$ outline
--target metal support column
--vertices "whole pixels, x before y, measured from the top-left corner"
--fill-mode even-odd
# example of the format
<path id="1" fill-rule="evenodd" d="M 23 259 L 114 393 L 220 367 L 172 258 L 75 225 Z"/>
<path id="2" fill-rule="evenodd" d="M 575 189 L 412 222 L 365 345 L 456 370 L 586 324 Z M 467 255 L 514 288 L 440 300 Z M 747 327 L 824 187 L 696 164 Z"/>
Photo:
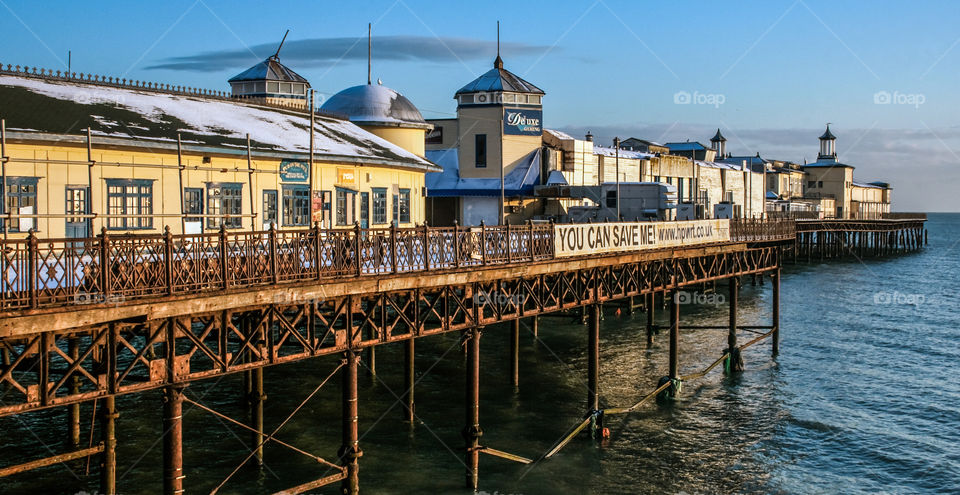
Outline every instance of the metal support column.
<path id="1" fill-rule="evenodd" d="M 587 407 L 588 411 L 594 411 L 599 409 L 599 336 L 600 304 L 590 304 L 589 309 L 588 342 L 588 386 Z"/>
<path id="2" fill-rule="evenodd" d="M 263 376 L 263 367 L 258 367 L 251 370 L 250 381 L 250 392 L 248 397 L 252 427 L 257 431 L 252 433 L 251 442 L 256 448 L 256 452 L 254 458 L 256 465 L 263 466 L 263 453 L 264 425 L 263 404 L 267 397 L 264 393 Z"/>
<path id="3" fill-rule="evenodd" d="M 539 316 L 532 316 L 531 319 L 532 332 L 535 339 L 538 337 L 539 323 Z"/>
<path id="4" fill-rule="evenodd" d="M 465 408 L 465 428 L 463 433 L 466 443 L 465 463 L 466 467 L 466 487 L 476 491 L 478 487 L 479 475 L 479 438 L 483 435 L 479 423 L 479 380 L 480 368 L 479 347 L 481 332 L 480 328 L 467 329 L 465 345 L 467 349 Z"/>
<path id="5" fill-rule="evenodd" d="M 404 353 L 405 367 L 404 379 L 406 394 L 406 398 L 405 417 L 406 421 L 413 423 L 415 419 L 415 402 L 414 398 L 415 376 L 415 340 L 413 338 L 406 340 Z"/>
<path id="6" fill-rule="evenodd" d="M 68 418 L 69 444 L 74 447 L 80 446 L 80 403 L 73 403 L 68 408 Z M 70 338 L 68 342 L 68 352 L 71 360 L 76 361 L 79 357 L 79 347 L 77 338 Z M 80 393 L 80 378 L 75 372 L 70 379 L 70 392 L 72 396 Z"/>
<path id="7" fill-rule="evenodd" d="M 729 318 L 728 333 L 728 347 L 727 351 L 729 354 L 727 366 L 727 370 L 731 372 L 743 371 L 743 361 L 738 348 L 737 339 L 737 327 L 739 283 L 737 277 L 732 277 L 728 279 Z"/>
<path id="8" fill-rule="evenodd" d="M 101 455 L 100 474 L 100 492 L 105 495 L 116 495 L 116 449 L 115 421 L 118 415 L 115 409 L 115 396 L 109 395 L 104 398 L 100 415 L 101 429 L 101 440 L 104 444 L 104 448 Z"/>
<path id="9" fill-rule="evenodd" d="M 342 445 L 340 451 L 341 462 L 347 469 L 347 477 L 342 481 L 341 492 L 350 495 L 355 495 L 359 493 L 358 460 L 362 453 L 359 448 L 358 411 L 358 356 L 353 350 L 347 350 L 344 355 L 346 362 L 342 372 Z"/>
<path id="10" fill-rule="evenodd" d="M 674 380 L 679 379 L 679 310 L 680 306 L 677 300 L 677 295 L 675 291 L 670 294 L 670 325 L 669 348 L 669 377 Z"/>
<path id="11" fill-rule="evenodd" d="M 781 269 L 778 267 L 772 274 L 772 322 L 773 329 L 772 334 L 772 353 L 775 357 L 779 353 L 780 331 L 780 289 Z"/>
<path id="12" fill-rule="evenodd" d="M 369 375 L 372 377 L 376 377 L 376 353 L 375 346 L 371 346 L 366 349 L 366 357 L 365 359 L 367 363 L 366 367 L 367 367 Z"/>
<path id="13" fill-rule="evenodd" d="M 655 313 L 654 294 L 651 292 L 645 296 L 646 330 L 647 342 L 648 346 L 652 345 L 654 341 L 654 331 Z"/>
<path id="14" fill-rule="evenodd" d="M 520 323 L 520 319 L 514 319 L 511 326 L 510 341 L 510 371 L 512 384 L 515 388 L 519 386 L 519 345 Z"/>
<path id="15" fill-rule="evenodd" d="M 166 386 L 164 393 L 163 422 L 163 494 L 172 495 L 183 493 L 183 487 L 182 420 L 183 386 L 177 385 Z"/>

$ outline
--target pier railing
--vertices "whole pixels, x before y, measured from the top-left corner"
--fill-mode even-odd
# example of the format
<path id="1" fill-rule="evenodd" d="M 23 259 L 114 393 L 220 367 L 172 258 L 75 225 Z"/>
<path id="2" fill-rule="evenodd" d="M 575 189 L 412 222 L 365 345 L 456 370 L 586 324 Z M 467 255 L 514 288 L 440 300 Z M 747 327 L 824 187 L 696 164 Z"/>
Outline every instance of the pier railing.
<path id="1" fill-rule="evenodd" d="M 39 239 L 32 233 L 25 239 L 2 240 L 3 250 L 0 296 L 0 310 L 16 310 L 58 306 L 119 303 L 144 298 L 209 292 L 290 282 L 391 274 L 478 266 L 520 264 L 554 258 L 554 224 L 528 223 L 521 225 L 461 227 L 431 227 L 364 229 L 312 229 L 233 232 L 222 229 L 214 233 L 175 235 L 168 230 L 162 234 L 112 234 L 104 229 L 99 236 L 88 238 Z M 793 221 L 732 220 L 730 226 L 731 242 L 755 242 L 789 240 L 794 236 Z"/>

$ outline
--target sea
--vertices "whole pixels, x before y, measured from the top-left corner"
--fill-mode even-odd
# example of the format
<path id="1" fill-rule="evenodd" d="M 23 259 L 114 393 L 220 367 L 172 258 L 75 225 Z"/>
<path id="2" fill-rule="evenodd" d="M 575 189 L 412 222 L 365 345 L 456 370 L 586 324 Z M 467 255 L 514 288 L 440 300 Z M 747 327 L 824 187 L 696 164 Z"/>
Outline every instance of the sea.
<path id="1" fill-rule="evenodd" d="M 768 340 L 744 351 L 744 372 L 729 376 L 719 367 L 701 379 L 686 382 L 676 400 L 644 405 L 630 414 L 605 417 L 610 436 L 594 440 L 581 433 L 554 457 L 528 465 L 486 455 L 481 456 L 479 494 L 649 493 L 700 494 L 727 493 L 960 493 L 960 214 L 929 214 L 929 245 L 919 252 L 876 259 L 786 263 L 782 277 L 780 354 L 773 357 Z M 472 493 L 465 488 L 464 441 L 464 353 L 454 333 L 416 340 L 416 422 L 408 424 L 403 418 L 403 345 L 395 344 L 377 348 L 375 376 L 364 361 L 360 375 L 360 485 L 362 493 Z M 481 340 L 481 445 L 529 458 L 538 458 L 583 419 L 586 407 L 587 329 L 575 317 L 542 316 L 537 337 L 526 323 L 521 327 L 520 386 L 514 389 L 509 376 L 509 326 L 487 326 Z M 256 494 L 277 492 L 334 473 L 326 464 L 276 444 L 266 445 L 263 466 L 241 465 L 251 449 L 251 434 L 187 402 L 184 406 L 184 486 L 191 493 Z M 265 425 L 279 440 L 334 462 L 340 445 L 340 380 L 336 375 L 309 397 L 340 363 L 337 356 L 265 369 Z M 643 312 L 631 314 L 608 307 L 601 323 L 601 407 L 629 406 L 654 389 L 667 370 L 668 340 L 664 332 L 648 347 Z M 123 495 L 162 492 L 161 393 L 154 391 L 117 398 L 118 488 Z M 62 408 L 0 419 L 0 467 L 66 451 L 66 410 Z M 0 479 L 0 494 L 97 493 L 97 460 L 80 460 Z M 245 421 L 242 376 L 233 375 L 192 384 L 185 390 L 189 398 L 230 417 Z M 726 345 L 726 329 L 685 329 L 680 336 L 680 373 L 698 372 L 720 356 Z M 716 293 L 696 297 L 681 307 L 681 326 L 725 326 L 727 319 L 726 289 L 720 284 Z M 739 299 L 741 325 L 770 325 L 772 299 L 771 285 L 744 282 Z M 84 441 L 90 440 L 91 404 L 82 406 Z M 337 484 L 310 493 L 340 493 Z M 659 324 L 666 324 L 667 311 L 659 310 Z M 743 330 L 741 343 L 754 335 Z"/>

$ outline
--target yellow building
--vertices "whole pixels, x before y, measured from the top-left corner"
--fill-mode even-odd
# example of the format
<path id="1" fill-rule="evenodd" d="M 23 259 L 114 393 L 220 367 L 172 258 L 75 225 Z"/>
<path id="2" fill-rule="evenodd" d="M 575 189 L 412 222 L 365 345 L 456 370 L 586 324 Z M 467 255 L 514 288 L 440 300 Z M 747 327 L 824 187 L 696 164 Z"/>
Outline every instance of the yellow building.
<path id="1" fill-rule="evenodd" d="M 802 168 L 806 176 L 804 192 L 805 198 L 821 201 L 822 211 L 825 217 L 843 219 L 872 219 L 879 218 L 890 211 L 892 190 L 889 184 L 881 182 L 864 183 L 855 181 L 853 176 L 854 166 L 839 162 L 835 146 L 836 138 L 827 126 L 825 133 L 820 136 L 820 149 L 817 162 L 805 164 Z M 823 199 L 832 201 L 832 210 L 827 210 Z"/>
<path id="2" fill-rule="evenodd" d="M 167 225 L 175 233 L 215 232 L 222 228 L 260 231 L 274 224 L 279 228 L 305 228 L 318 221 L 323 228 L 350 227 L 364 218 L 371 227 L 387 227 L 393 221 L 404 227 L 424 222 L 424 172 L 439 171 L 412 144 L 413 152 L 367 131 L 343 118 L 320 113 L 315 116 L 312 134 L 310 113 L 208 91 L 83 76 L 71 78 L 16 71 L 0 71 L 0 115 L 5 121 L 3 163 L 5 234 L 22 237 L 32 228 L 45 238 L 80 238 L 99 233 L 103 227 L 112 232 L 160 233 Z M 356 202 L 357 194 L 369 201 Z"/>

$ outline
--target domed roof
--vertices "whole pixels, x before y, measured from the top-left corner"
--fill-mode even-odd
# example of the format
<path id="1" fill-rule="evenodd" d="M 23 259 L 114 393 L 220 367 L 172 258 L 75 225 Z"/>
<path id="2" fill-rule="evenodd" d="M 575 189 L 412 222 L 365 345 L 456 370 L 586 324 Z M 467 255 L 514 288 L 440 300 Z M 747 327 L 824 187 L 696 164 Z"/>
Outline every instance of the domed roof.
<path id="1" fill-rule="evenodd" d="M 366 84 L 348 88 L 332 96 L 322 105 L 321 109 L 346 115 L 350 121 L 356 123 L 381 124 L 412 127 L 429 127 L 418 110 L 409 99 L 391 89 L 378 84 Z"/>

